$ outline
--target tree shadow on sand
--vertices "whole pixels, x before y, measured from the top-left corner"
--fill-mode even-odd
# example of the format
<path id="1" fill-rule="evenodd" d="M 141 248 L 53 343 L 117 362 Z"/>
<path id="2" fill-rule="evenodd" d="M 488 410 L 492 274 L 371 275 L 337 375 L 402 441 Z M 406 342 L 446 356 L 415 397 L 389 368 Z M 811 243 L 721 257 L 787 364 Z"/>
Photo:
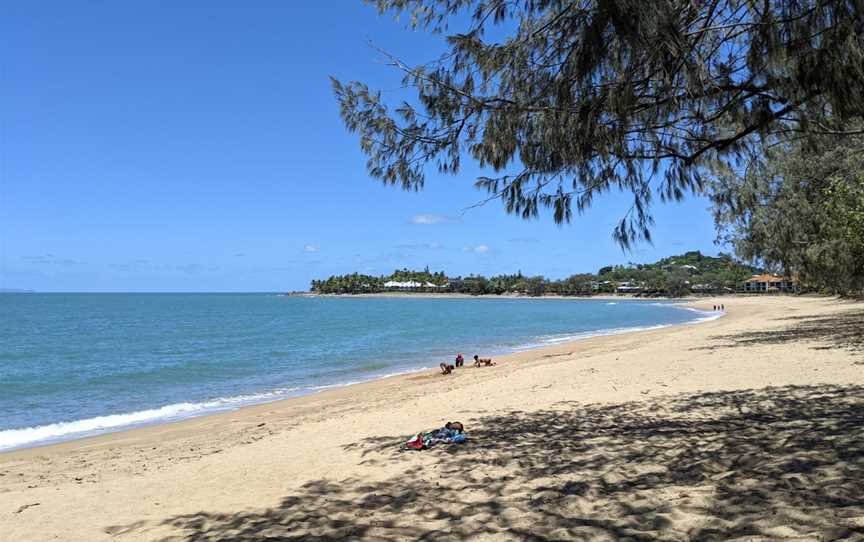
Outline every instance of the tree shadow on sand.
<path id="1" fill-rule="evenodd" d="M 404 436 L 375 437 L 348 446 L 361 452 L 367 466 L 396 463 L 403 468 L 398 476 L 372 483 L 359 479 L 313 481 L 287 497 L 275 508 L 226 514 L 202 512 L 169 518 L 162 523 L 176 532 L 169 540 L 204 541 L 236 540 L 327 541 L 351 539 L 394 540 L 695 540 L 764 539 L 837 540 L 864 539 L 864 387 L 794 386 L 759 390 L 673 396 L 649 401 L 607 405 L 558 404 L 554 409 L 531 413 L 513 412 L 482 418 L 471 424 L 468 444 L 413 453 L 398 450 Z"/>
<path id="2" fill-rule="evenodd" d="M 747 347 L 755 345 L 765 345 L 809 342 L 814 349 L 842 348 L 854 351 L 864 351 L 864 310 L 850 310 L 838 314 L 828 315 L 810 315 L 779 318 L 771 321 L 779 323 L 784 327 L 777 329 L 772 327 L 762 330 L 757 330 L 730 335 L 720 335 L 711 337 L 716 343 L 696 349 L 703 350 L 730 347 Z"/>

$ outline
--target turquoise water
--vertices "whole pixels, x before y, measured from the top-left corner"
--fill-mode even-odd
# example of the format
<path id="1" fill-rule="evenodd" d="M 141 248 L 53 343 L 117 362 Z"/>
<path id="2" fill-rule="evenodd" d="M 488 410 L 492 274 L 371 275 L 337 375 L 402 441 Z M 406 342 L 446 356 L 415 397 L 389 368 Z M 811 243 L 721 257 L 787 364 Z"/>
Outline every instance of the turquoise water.
<path id="1" fill-rule="evenodd" d="M 695 321 L 710 315 L 668 304 L 637 301 L 522 299 L 458 299 L 289 297 L 266 294 L 0 294 L 0 449 L 32 445 L 229 409 L 427 367 L 452 359 L 456 353 L 492 355 L 603 333 Z"/>

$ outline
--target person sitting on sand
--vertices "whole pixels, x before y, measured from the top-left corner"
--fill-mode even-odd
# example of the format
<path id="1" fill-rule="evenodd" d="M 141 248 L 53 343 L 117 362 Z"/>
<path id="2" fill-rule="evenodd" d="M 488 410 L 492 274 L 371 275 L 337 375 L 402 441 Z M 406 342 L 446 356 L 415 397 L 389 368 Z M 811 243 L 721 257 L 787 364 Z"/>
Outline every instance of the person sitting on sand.
<path id="1" fill-rule="evenodd" d="M 447 375 L 451 374 L 455 367 L 451 364 L 441 363 L 440 366 L 443 375 Z"/>
<path id="2" fill-rule="evenodd" d="M 479 356 L 475 354 L 473 358 L 475 367 L 487 366 L 492 366 L 496 365 L 491 358 L 479 358 Z"/>
<path id="3" fill-rule="evenodd" d="M 460 367 L 464 366 L 464 359 L 462 354 L 458 353 L 455 359 L 455 367 Z"/>

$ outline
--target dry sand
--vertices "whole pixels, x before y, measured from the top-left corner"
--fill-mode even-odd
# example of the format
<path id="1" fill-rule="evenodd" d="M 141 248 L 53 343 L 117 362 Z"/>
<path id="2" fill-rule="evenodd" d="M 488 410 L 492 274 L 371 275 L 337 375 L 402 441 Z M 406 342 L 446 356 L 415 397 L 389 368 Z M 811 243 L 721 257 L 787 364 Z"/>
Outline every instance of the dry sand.
<path id="1" fill-rule="evenodd" d="M 393 378 L 213 416 L 49 446 L 0 454 L 0 540 L 346 540 L 575 540 L 801 540 L 864 539 L 864 305 L 825 299 L 779 297 L 775 298 L 723 298 L 728 315 L 716 321 L 586 340 L 507 356 L 493 368 L 465 368 L 450 376 L 427 374 Z M 416 431 L 437 427 L 450 419 L 465 422 L 470 443 L 420 452 L 402 452 L 399 443 Z M 710 298 L 696 303 L 701 309 L 715 304 Z"/>

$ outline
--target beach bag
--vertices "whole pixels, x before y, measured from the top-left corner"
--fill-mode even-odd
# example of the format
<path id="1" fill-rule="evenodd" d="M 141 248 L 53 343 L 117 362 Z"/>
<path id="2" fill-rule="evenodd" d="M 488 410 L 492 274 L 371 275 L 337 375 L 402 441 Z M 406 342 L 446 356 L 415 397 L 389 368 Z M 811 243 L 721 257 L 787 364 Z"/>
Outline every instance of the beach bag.
<path id="1" fill-rule="evenodd" d="M 405 446 L 410 449 L 418 450 L 422 450 L 424 446 L 423 436 L 422 434 L 418 434 L 410 440 L 405 443 Z"/>

